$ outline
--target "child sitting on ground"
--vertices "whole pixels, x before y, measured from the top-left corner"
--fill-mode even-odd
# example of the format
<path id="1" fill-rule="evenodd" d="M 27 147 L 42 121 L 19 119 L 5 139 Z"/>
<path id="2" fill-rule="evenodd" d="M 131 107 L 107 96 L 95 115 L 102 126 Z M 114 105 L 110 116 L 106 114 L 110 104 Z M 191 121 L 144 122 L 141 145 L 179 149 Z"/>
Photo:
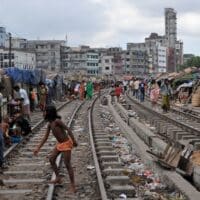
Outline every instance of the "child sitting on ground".
<path id="1" fill-rule="evenodd" d="M 21 115 L 22 114 L 18 111 L 16 111 L 11 122 L 10 128 L 11 142 L 14 143 L 19 143 L 21 141 L 22 131 L 20 124 L 18 120 Z"/>

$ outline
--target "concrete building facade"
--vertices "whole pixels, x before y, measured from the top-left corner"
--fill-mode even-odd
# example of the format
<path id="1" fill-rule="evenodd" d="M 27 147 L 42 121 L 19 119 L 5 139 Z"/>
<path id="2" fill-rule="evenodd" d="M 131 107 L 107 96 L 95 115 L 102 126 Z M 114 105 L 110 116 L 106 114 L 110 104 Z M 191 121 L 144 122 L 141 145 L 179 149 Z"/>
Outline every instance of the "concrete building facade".
<path id="1" fill-rule="evenodd" d="M 5 27 L 0 27 L 0 47 L 5 47 L 5 43 L 7 36 Z"/>
<path id="2" fill-rule="evenodd" d="M 0 68 L 15 67 L 17 67 L 21 69 L 35 69 L 36 65 L 36 56 L 34 52 L 30 52 L 24 51 L 17 49 L 13 49 L 11 53 L 11 66 L 9 66 L 9 50 L 5 48 L 1 48 L 0 51 Z"/>
<path id="3" fill-rule="evenodd" d="M 168 43 L 167 46 L 171 48 L 174 48 L 177 40 L 177 24 L 176 20 L 177 22 L 176 11 L 172 8 L 165 8 L 165 36 Z"/>
<path id="4" fill-rule="evenodd" d="M 144 43 L 129 43 L 127 44 L 126 61 L 126 72 L 134 75 L 135 76 L 141 76 L 145 74 L 149 73 L 149 57 L 146 44 Z"/>
<path id="5" fill-rule="evenodd" d="M 101 74 L 105 75 L 109 75 L 113 74 L 113 55 L 104 55 L 99 59 L 101 60 L 100 65 L 101 70 Z"/>
<path id="6" fill-rule="evenodd" d="M 61 52 L 61 71 L 68 73 L 74 71 L 72 72 L 79 70 L 85 70 L 86 72 L 86 59 L 87 61 L 86 54 L 86 50 L 82 49 L 80 48 L 82 47 L 67 47 L 63 46 Z"/>
<path id="7" fill-rule="evenodd" d="M 12 37 L 11 40 L 11 48 L 16 49 L 25 49 L 23 50 L 27 49 L 27 39 L 16 37 Z M 7 36 L 5 43 L 5 47 L 8 48 L 9 48 L 9 39 Z"/>
<path id="8" fill-rule="evenodd" d="M 177 41 L 177 15 L 176 11 L 172 8 L 165 8 L 165 35 L 168 49 L 167 54 L 167 70 L 168 72 L 172 72 L 177 71 L 177 66 L 182 65 L 183 63 L 183 42 L 181 41 Z"/>
<path id="9" fill-rule="evenodd" d="M 126 68 L 127 72 L 140 74 L 142 72 L 153 73 L 168 72 L 172 72 L 176 71 L 178 65 L 183 65 L 183 42 L 177 40 L 177 24 L 176 11 L 171 8 L 165 8 L 165 35 L 161 36 L 156 33 L 151 33 L 149 37 L 145 38 L 145 43 L 127 43 L 127 47 Z M 143 56 L 144 61 L 138 60 L 131 54 L 136 54 L 140 55 L 141 50 L 145 56 Z M 140 63 L 145 65 L 138 65 Z M 133 52 L 137 50 L 139 52 Z M 142 68 L 145 69 L 146 70 L 142 70 Z M 148 67 L 145 66 L 148 65 Z"/>
<path id="10" fill-rule="evenodd" d="M 27 42 L 27 49 L 35 51 L 36 55 L 36 64 L 37 68 L 46 69 L 57 72 L 60 71 L 61 67 L 61 47 L 65 45 L 65 41 L 63 40 L 30 40 L 28 41 Z"/>
<path id="11" fill-rule="evenodd" d="M 98 75 L 99 73 L 99 54 L 93 50 L 89 50 L 86 54 L 87 59 L 86 64 L 87 62 L 87 68 L 86 66 L 87 72 L 87 74 L 90 75 Z"/>

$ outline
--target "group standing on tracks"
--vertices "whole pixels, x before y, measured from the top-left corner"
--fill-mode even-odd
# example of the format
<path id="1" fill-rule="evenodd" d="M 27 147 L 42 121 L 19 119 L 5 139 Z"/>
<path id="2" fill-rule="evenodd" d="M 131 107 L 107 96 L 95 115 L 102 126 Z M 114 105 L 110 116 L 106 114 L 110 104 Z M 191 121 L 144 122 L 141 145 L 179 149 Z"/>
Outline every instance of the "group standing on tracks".
<path id="1" fill-rule="evenodd" d="M 31 112 L 36 112 L 40 111 L 44 114 L 44 118 L 48 123 L 45 135 L 40 141 L 33 151 L 33 155 L 37 156 L 40 150 L 47 140 L 51 131 L 57 142 L 49 158 L 50 163 L 56 176 L 50 183 L 54 184 L 61 183 L 61 177 L 56 163 L 56 159 L 62 152 L 64 156 L 64 162 L 69 174 L 71 187 L 70 188 L 70 192 L 75 193 L 76 191 L 73 169 L 71 163 L 71 151 L 74 146 L 78 146 L 70 128 L 66 126 L 60 116 L 58 116 L 56 109 L 52 102 L 48 97 L 49 90 L 44 83 L 40 83 L 38 92 L 35 91 L 34 88 L 30 88 L 29 92 L 24 89 L 19 85 L 14 85 L 13 90 L 14 94 L 13 97 L 9 115 L 3 116 L 1 123 L 1 131 L 0 136 L 5 136 L 0 139 L 1 150 L 5 144 L 9 146 L 11 143 L 20 142 L 21 137 L 30 133 L 31 131 L 30 125 L 31 121 Z M 132 95 L 139 101 L 142 103 L 145 101 L 145 93 L 150 96 L 151 103 L 153 108 L 157 109 L 158 105 L 157 105 L 159 97 L 162 97 L 162 103 L 161 108 L 163 109 L 163 113 L 167 113 L 170 108 L 170 102 L 172 98 L 173 92 L 168 80 L 164 79 L 163 81 L 157 82 L 154 80 L 134 79 L 136 80 L 124 81 L 117 81 L 112 83 L 111 91 L 110 94 L 117 97 L 117 101 L 120 102 L 126 91 L 130 90 Z M 67 87 L 67 96 L 69 100 L 77 99 L 83 101 L 84 99 L 91 100 L 93 96 L 94 90 L 100 95 L 101 85 L 99 84 L 95 84 L 90 81 L 86 82 L 82 81 L 80 82 L 76 82 L 70 83 Z M 3 168 L 3 149 L 1 152 L 1 164 Z M 26 122 L 29 128 L 27 132 L 23 126 Z"/>
<path id="2" fill-rule="evenodd" d="M 57 91 L 52 92 L 48 85 L 43 82 L 39 82 L 38 86 L 31 86 L 28 88 L 23 88 L 21 84 L 14 84 L 12 88 L 12 94 L 10 99 L 6 105 L 6 115 L 5 110 L 1 105 L 1 109 L 0 120 L 1 120 L 0 127 L 0 169 L 5 168 L 5 164 L 3 154 L 5 148 L 9 148 L 13 143 L 19 143 L 22 139 L 22 137 L 28 135 L 31 131 L 31 114 L 35 112 L 42 112 L 46 111 L 46 107 L 50 105 L 54 105 L 56 100 L 54 93 Z M 91 100 L 93 95 L 94 91 L 99 93 L 102 86 L 100 83 L 93 83 L 91 80 L 85 81 L 84 80 L 80 82 L 78 81 L 72 81 L 68 83 L 66 90 L 63 91 L 63 97 L 62 101 L 67 99 L 67 98 L 71 100 L 76 99 L 85 100 L 83 99 Z M 0 102 L 3 106 L 4 92 L 5 88 L 0 84 Z"/>

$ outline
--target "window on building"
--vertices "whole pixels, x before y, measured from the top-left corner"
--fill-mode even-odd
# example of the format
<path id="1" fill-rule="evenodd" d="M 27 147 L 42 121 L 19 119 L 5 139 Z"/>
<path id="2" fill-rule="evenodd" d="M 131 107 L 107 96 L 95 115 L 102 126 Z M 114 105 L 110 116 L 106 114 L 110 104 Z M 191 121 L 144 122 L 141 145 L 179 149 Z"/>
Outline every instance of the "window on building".
<path id="1" fill-rule="evenodd" d="M 110 68 L 111 67 L 107 66 L 106 65 L 105 70 L 110 70 Z"/>
<path id="2" fill-rule="evenodd" d="M 109 63 L 109 59 L 105 59 L 105 63 Z"/>
<path id="3" fill-rule="evenodd" d="M 0 53 L 0 61 L 3 61 L 4 58 L 2 53 Z"/>
<path id="4" fill-rule="evenodd" d="M 4 55 L 4 59 L 8 59 L 8 54 L 6 52 Z"/>
<path id="5" fill-rule="evenodd" d="M 6 68 L 8 67 L 8 63 L 6 61 L 4 64 L 5 69 Z"/>

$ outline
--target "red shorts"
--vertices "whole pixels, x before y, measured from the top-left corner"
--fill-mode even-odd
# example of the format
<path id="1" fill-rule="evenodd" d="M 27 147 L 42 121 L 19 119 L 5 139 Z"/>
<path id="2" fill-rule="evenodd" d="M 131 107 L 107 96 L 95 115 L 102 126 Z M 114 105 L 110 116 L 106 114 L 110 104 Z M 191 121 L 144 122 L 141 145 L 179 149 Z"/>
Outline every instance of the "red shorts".
<path id="1" fill-rule="evenodd" d="M 56 145 L 56 149 L 59 151 L 71 151 L 73 147 L 73 142 L 71 138 L 68 138 L 70 139 L 66 141 L 61 143 L 57 143 Z"/>

